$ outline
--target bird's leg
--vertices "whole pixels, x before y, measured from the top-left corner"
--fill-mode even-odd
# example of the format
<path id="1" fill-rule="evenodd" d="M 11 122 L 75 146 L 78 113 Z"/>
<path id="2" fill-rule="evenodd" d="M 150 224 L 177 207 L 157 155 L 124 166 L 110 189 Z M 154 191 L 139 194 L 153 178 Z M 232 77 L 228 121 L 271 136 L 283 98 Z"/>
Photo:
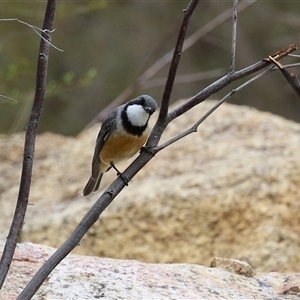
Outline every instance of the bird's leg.
<path id="1" fill-rule="evenodd" d="M 129 180 L 126 176 L 121 173 L 116 167 L 112 161 L 110 164 L 113 169 L 117 172 L 117 176 L 121 176 L 120 177 L 123 181 L 126 186 L 128 186 Z"/>

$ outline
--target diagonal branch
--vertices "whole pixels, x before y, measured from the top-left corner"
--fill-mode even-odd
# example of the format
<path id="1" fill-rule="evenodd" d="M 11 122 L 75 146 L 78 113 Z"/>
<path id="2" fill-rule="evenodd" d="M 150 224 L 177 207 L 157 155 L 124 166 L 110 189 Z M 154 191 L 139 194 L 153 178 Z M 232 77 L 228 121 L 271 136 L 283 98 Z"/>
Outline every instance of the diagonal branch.
<path id="1" fill-rule="evenodd" d="M 66 256 L 77 246 L 84 235 L 88 230 L 98 219 L 100 215 L 105 209 L 122 190 L 125 184 L 120 175 L 107 189 L 87 213 L 67 240 L 63 244 L 44 264 L 37 272 L 24 289 L 18 296 L 17 300 L 27 300 L 31 299 L 50 273 L 60 262 Z M 186 9 L 178 39 L 174 53 L 174 58 L 171 64 L 169 73 L 171 78 L 168 81 L 168 85 L 165 90 L 164 99 L 165 106 L 168 106 L 176 72 L 179 61 L 183 42 L 190 18 L 199 0 L 191 0 L 190 4 L 187 9 Z M 153 158 L 152 152 L 145 150 L 141 154 L 122 174 L 130 180 L 136 175 L 139 170 L 143 168 L 145 164 Z M 158 141 L 162 133 L 161 128 L 158 128 L 152 139 L 152 143 Z M 166 120 L 167 112 L 168 107 L 165 107 L 165 110 L 162 114 L 162 124 L 164 124 Z"/>
<path id="2" fill-rule="evenodd" d="M 46 91 L 46 84 L 49 52 L 51 44 L 50 43 L 50 34 L 53 26 L 53 22 L 56 5 L 56 0 L 48 0 L 44 21 L 42 33 L 43 37 L 40 43 L 37 71 L 36 88 L 30 119 L 26 131 L 21 179 L 18 197 L 14 215 L 3 253 L 0 263 L 0 287 L 2 287 L 8 272 L 14 253 L 19 235 L 24 219 L 28 203 L 31 181 L 37 129 Z M 49 32 L 45 35 L 45 31 Z"/>
<path id="3" fill-rule="evenodd" d="M 163 95 L 158 119 L 148 140 L 147 145 L 149 147 L 157 145 L 164 130 L 167 124 L 167 119 L 168 111 L 170 100 L 171 93 L 173 88 L 176 74 L 180 59 L 184 41 L 190 19 L 199 1 L 200 0 L 192 0 L 186 10 L 184 10 L 184 16 L 175 47 L 166 83 L 165 88 Z"/>
<path id="4" fill-rule="evenodd" d="M 234 89 L 227 94 L 220 100 L 209 109 L 195 124 L 185 131 L 181 133 L 160 145 L 154 148 L 155 153 L 156 153 L 162 150 L 181 139 L 192 133 L 197 132 L 198 128 L 208 117 L 228 99 L 243 88 L 245 87 L 254 81 L 262 77 L 271 72 L 271 71 L 275 68 L 271 67 L 254 77 L 250 79 L 241 85 L 237 88 Z"/>
<path id="5" fill-rule="evenodd" d="M 231 51 L 231 60 L 229 73 L 231 73 L 235 71 L 236 52 L 236 44 L 237 26 L 237 12 L 238 0 L 233 0 L 233 15 L 232 20 L 233 18 L 232 27 L 232 32 Z"/>
<path id="6" fill-rule="evenodd" d="M 266 58 L 250 66 L 238 71 L 231 73 L 229 73 L 200 91 L 200 92 L 184 103 L 170 112 L 168 114 L 168 118 L 167 122 L 170 122 L 184 113 L 196 105 L 206 100 L 208 97 L 224 88 L 234 81 L 238 80 L 263 69 L 268 66 L 272 63 L 269 59 L 270 58 Z M 278 51 L 272 55 L 273 58 L 278 60 L 286 56 L 297 49 L 297 47 L 295 44 L 291 44 L 291 45 L 284 49 Z"/>
<path id="7" fill-rule="evenodd" d="M 175 80 L 175 84 L 180 84 L 184 83 L 193 82 L 210 79 L 216 77 L 218 77 L 224 74 L 224 70 L 220 68 L 216 69 L 202 72 L 194 73 L 187 74 L 177 75 Z M 144 86 L 146 88 L 158 87 L 159 86 L 164 86 L 166 81 L 166 77 L 161 77 L 163 78 L 156 78 L 148 81 Z"/>
<path id="8" fill-rule="evenodd" d="M 188 135 L 192 133 L 197 132 L 199 126 L 218 108 L 228 99 L 236 93 L 253 82 L 257 80 L 271 72 L 279 69 L 280 71 L 286 73 L 285 77 L 289 78 L 292 82 L 291 84 L 293 88 L 299 95 L 300 89 L 300 83 L 298 77 L 293 73 L 290 74 L 286 69 L 289 68 L 299 66 L 299 63 L 284 66 L 277 61 L 270 55 L 267 60 L 271 61 L 278 67 L 272 66 L 257 75 L 231 91 L 220 100 L 198 120 L 195 124 L 185 131 L 179 134 L 167 141 L 160 145 L 155 147 L 153 151 L 155 154 L 162 150 L 181 139 Z M 293 51 L 297 49 L 294 47 L 288 47 L 286 51 Z M 276 54 L 273 56 L 277 56 L 277 52 Z"/>
<path id="9" fill-rule="evenodd" d="M 17 102 L 17 100 L 16 100 L 4 95 L 0 95 L 0 99 L 1 98 L 12 101 L 13 102 Z"/>
<path id="10" fill-rule="evenodd" d="M 268 56 L 269 60 L 272 61 L 274 65 L 276 65 L 288 82 L 298 95 L 299 97 L 300 95 L 300 83 L 298 78 L 296 74 L 294 73 L 289 73 L 284 66 L 271 56 Z"/>

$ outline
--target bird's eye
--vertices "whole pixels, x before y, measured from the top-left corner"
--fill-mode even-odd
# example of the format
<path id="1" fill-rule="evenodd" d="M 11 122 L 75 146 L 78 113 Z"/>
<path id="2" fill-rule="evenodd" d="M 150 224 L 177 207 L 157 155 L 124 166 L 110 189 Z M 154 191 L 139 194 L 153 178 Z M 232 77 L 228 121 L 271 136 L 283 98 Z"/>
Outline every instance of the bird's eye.
<path id="1" fill-rule="evenodd" d="M 143 98 L 139 98 L 138 101 L 139 104 L 143 105 L 145 103 L 145 99 Z"/>

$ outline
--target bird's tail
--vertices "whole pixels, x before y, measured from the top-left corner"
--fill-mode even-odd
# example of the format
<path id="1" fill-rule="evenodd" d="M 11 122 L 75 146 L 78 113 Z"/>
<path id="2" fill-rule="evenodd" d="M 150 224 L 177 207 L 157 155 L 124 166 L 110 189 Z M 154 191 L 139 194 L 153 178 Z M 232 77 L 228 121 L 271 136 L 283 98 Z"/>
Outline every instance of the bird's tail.
<path id="1" fill-rule="evenodd" d="M 87 196 L 94 192 L 96 192 L 99 188 L 103 174 L 104 173 L 99 172 L 99 174 L 97 178 L 94 178 L 91 176 L 85 187 L 83 191 L 83 196 Z"/>

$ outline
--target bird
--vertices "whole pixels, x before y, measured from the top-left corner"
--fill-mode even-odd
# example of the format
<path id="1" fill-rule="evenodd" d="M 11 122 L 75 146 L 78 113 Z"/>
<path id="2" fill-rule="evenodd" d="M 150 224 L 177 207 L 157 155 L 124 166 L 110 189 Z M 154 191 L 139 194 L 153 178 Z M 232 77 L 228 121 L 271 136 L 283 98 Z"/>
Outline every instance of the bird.
<path id="1" fill-rule="evenodd" d="M 104 173 L 112 168 L 117 171 L 117 175 L 121 177 L 126 184 L 125 179 L 118 170 L 115 165 L 121 161 L 130 158 L 140 150 L 148 138 L 150 131 L 148 123 L 151 116 L 158 107 L 156 102 L 150 95 L 141 95 L 136 98 L 131 100 L 124 104 L 117 107 L 112 111 L 109 114 L 102 124 L 97 138 L 93 157 L 91 175 L 83 191 L 83 196 L 87 196 L 94 192 L 98 191 Z"/>

